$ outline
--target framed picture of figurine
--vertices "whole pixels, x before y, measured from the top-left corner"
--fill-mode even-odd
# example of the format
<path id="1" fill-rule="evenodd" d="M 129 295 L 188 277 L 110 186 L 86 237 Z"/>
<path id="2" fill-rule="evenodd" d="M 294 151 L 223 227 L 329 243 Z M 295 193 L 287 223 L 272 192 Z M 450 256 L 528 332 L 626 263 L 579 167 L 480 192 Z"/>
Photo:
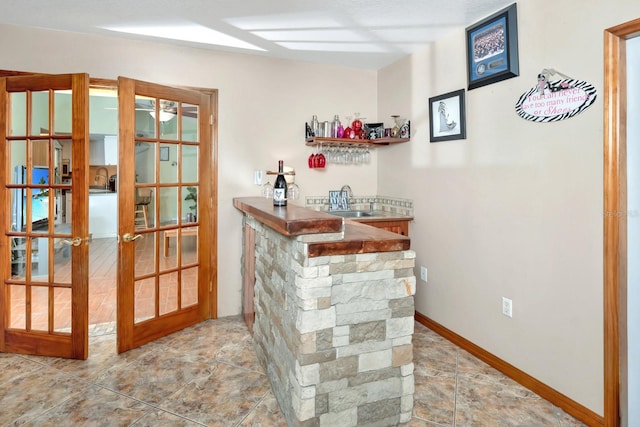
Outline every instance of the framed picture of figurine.
<path id="1" fill-rule="evenodd" d="M 465 89 L 458 90 L 430 98 L 429 99 L 430 142 L 436 142 L 462 139 L 466 139 L 465 98 Z"/>

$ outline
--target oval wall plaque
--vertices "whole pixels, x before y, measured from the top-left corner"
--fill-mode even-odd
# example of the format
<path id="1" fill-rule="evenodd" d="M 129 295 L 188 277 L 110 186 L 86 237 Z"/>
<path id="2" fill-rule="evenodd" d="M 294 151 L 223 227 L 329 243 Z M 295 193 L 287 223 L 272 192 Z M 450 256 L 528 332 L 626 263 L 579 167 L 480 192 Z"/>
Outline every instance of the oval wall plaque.
<path id="1" fill-rule="evenodd" d="M 570 118 L 580 113 L 593 104 L 596 98 L 596 90 L 591 84 L 585 81 L 570 79 L 565 79 L 545 83 L 543 87 L 539 85 L 524 93 L 518 100 L 515 106 L 517 114 L 524 119 L 537 122 L 550 122 L 562 120 Z"/>

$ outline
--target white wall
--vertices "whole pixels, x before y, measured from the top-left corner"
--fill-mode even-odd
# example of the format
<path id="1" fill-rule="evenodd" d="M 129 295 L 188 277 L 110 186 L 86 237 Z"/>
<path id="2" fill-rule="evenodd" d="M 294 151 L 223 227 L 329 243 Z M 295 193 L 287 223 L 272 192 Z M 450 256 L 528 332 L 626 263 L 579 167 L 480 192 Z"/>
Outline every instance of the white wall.
<path id="1" fill-rule="evenodd" d="M 622 397 L 627 397 L 627 402 L 622 405 L 628 409 L 626 416 L 627 422 L 621 424 L 633 427 L 640 426 L 640 360 L 640 191 L 640 124 L 638 120 L 640 116 L 640 36 L 627 41 L 627 61 L 628 91 L 627 100 L 628 104 L 627 118 L 627 168 L 628 217 L 627 242 L 628 247 L 627 324 L 627 330 L 628 352 L 627 356 L 628 378 L 628 388 L 627 393 L 621 392 Z"/>
<path id="2" fill-rule="evenodd" d="M 114 79 L 123 76 L 163 84 L 219 89 L 218 174 L 219 178 L 218 275 L 218 315 L 223 316 L 241 313 L 241 215 L 232 205 L 232 198 L 238 196 L 257 196 L 262 193 L 253 183 L 253 169 L 274 170 L 280 158 L 285 164 L 296 168 L 296 182 L 300 187 L 302 204 L 306 195 L 322 195 L 349 183 L 355 194 L 375 194 L 377 187 L 377 155 L 373 153 L 371 165 L 362 166 L 332 166 L 323 171 L 307 169 L 307 160 L 312 148 L 304 146 L 304 124 L 314 113 L 322 120 L 331 120 L 336 113 L 342 118 L 357 112 L 369 119 L 376 119 L 377 105 L 376 72 L 332 66 L 322 66 L 308 63 L 268 59 L 264 57 L 215 52 L 203 49 L 183 48 L 154 43 L 9 26 L 0 26 L 0 69 L 53 73 L 86 72 L 93 77 Z"/>
<path id="3" fill-rule="evenodd" d="M 635 0 L 617 0 L 614 5 L 606 0 L 568 1 L 518 1 L 520 76 L 467 92 L 467 139 L 429 144 L 428 98 L 466 87 L 465 32 L 463 27 L 409 58 L 379 72 L 379 117 L 402 113 L 412 118 L 412 143 L 379 152 L 378 192 L 414 199 L 416 218 L 410 229 L 417 266 L 423 265 L 429 268 L 429 283 L 418 282 L 415 309 L 599 414 L 603 414 L 603 133 L 603 29 L 640 16 L 640 3 Z M 595 105 L 574 118 L 556 123 L 542 124 L 525 121 L 516 115 L 514 105 L 520 95 L 536 85 L 537 74 L 547 67 L 594 84 L 599 92 Z M 502 296 L 513 299 L 513 319 L 500 314 Z"/>

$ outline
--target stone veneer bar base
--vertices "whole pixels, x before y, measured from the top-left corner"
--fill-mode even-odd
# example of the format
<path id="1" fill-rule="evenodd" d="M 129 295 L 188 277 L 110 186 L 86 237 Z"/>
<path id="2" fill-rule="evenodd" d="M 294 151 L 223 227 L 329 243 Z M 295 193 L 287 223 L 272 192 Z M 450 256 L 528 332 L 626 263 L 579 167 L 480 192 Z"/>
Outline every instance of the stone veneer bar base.
<path id="1" fill-rule="evenodd" d="M 255 311 L 254 338 L 257 355 L 269 377 L 275 395 L 289 426 L 391 426 L 409 421 L 412 415 L 414 387 L 412 334 L 414 328 L 415 254 L 412 250 L 361 254 L 307 257 L 307 241 L 330 240 L 332 234 L 286 237 L 245 214 L 243 222 L 255 230 Z"/>

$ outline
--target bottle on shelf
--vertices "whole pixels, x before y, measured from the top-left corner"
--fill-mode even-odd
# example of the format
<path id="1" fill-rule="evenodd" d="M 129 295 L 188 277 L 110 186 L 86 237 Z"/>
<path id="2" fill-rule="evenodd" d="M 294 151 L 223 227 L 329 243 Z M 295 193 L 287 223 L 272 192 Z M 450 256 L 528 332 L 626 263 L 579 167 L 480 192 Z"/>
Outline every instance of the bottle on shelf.
<path id="1" fill-rule="evenodd" d="M 343 128 L 341 133 L 340 131 L 341 123 L 340 124 L 339 116 L 335 115 L 333 121 L 331 125 L 331 137 L 334 138 L 342 138 L 342 136 L 340 133 L 344 134 L 344 130 Z"/>
<path id="2" fill-rule="evenodd" d="M 284 176 L 283 164 L 283 160 L 279 160 L 278 165 L 278 174 L 274 185 L 273 194 L 273 202 L 274 206 L 287 206 L 287 183 Z"/>
<path id="3" fill-rule="evenodd" d="M 312 118 L 311 128 L 313 132 L 313 136 L 317 137 L 322 136 L 319 132 L 320 128 L 318 118 L 317 120 L 317 115 L 313 115 Z"/>

